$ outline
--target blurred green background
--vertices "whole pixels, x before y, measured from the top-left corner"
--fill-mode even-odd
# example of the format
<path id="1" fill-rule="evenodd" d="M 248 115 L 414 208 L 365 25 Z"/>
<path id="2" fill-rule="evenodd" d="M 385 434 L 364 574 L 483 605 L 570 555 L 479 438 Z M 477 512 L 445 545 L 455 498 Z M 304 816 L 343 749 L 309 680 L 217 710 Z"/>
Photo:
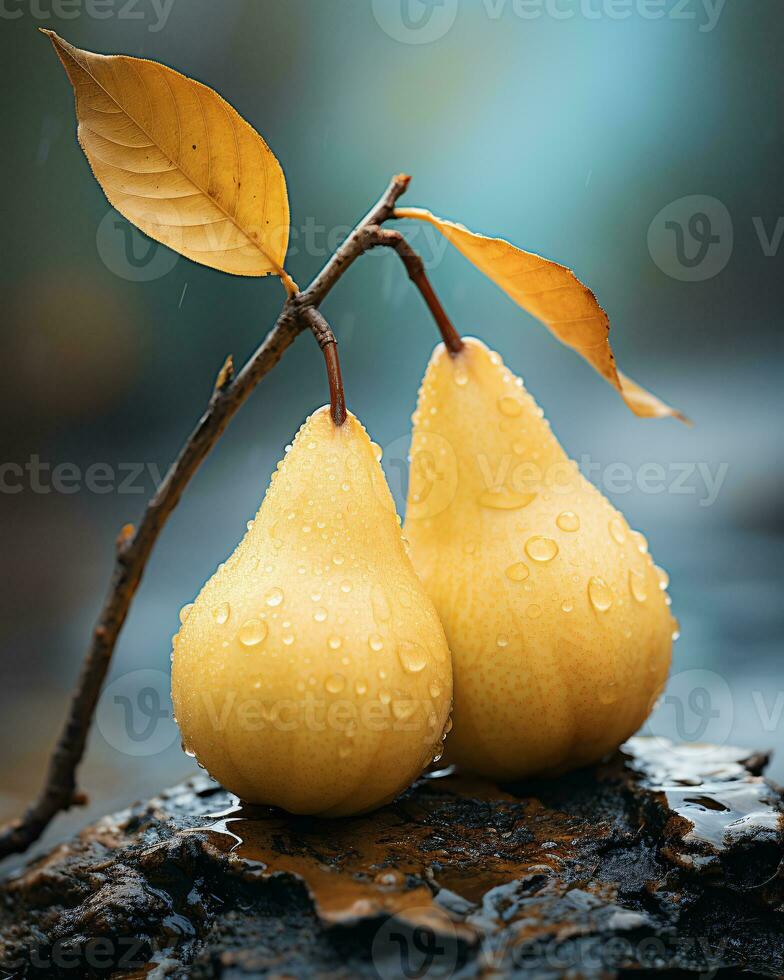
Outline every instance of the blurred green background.
<path id="1" fill-rule="evenodd" d="M 651 541 L 653 554 L 671 572 L 674 609 L 682 624 L 668 695 L 647 728 L 659 734 L 781 749 L 772 772 L 784 776 L 784 685 L 782 681 L 782 277 L 784 214 L 781 171 L 784 20 L 770 0 L 526 0 L 285 0 L 0 0 L 5 138 L 2 142 L 3 206 L 2 565 L 0 632 L 0 816 L 11 817 L 37 789 L 110 574 L 115 536 L 125 522 L 134 520 L 201 412 L 226 354 L 243 362 L 272 323 L 284 296 L 277 280 L 232 279 L 151 245 L 113 215 L 76 142 L 72 91 L 49 44 L 35 27 L 52 28 L 80 47 L 158 59 L 218 89 L 265 137 L 287 172 L 293 227 L 289 272 L 303 285 L 398 170 L 414 175 L 406 200 L 566 263 L 593 288 L 612 318 L 614 347 L 622 369 L 697 420 L 695 428 L 635 419 L 604 381 L 456 255 L 420 228 L 412 239 L 430 264 L 431 278 L 458 328 L 497 348 L 538 399 L 566 448 Z M 198 474 L 159 541 L 120 641 L 81 779 L 94 815 L 144 796 L 191 771 L 165 708 L 170 643 L 178 611 L 240 538 L 279 457 L 307 413 L 328 399 L 321 360 L 313 340 L 303 335 L 254 394 Z M 410 414 L 436 332 L 393 255 L 366 256 L 337 287 L 323 309 L 339 336 L 349 404 L 385 450 L 384 464 L 402 511 Z M 86 485 L 95 463 L 114 468 L 108 493 Z M 46 839 L 55 840 L 86 819 L 81 810 L 59 820 Z M 71 479 L 53 486 L 51 468 L 71 464 Z M 651 463 L 662 480 L 639 477 Z"/>

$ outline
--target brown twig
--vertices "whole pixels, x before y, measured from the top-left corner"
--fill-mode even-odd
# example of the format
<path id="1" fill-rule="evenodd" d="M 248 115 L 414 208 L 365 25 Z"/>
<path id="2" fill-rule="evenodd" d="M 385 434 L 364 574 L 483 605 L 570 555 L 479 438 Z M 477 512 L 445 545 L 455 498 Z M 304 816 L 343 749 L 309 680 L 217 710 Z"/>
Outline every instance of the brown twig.
<path id="1" fill-rule="evenodd" d="M 396 200 L 406 191 L 410 178 L 402 174 L 394 177 L 381 199 L 349 235 L 306 289 L 288 297 L 274 326 L 237 375 L 229 357 L 219 373 L 207 408 L 167 473 L 136 528 L 127 524 L 118 536 L 116 558 L 111 582 L 75 687 L 65 724 L 51 756 L 43 790 L 21 817 L 0 829 L 0 858 L 24 850 L 36 841 L 58 813 L 86 802 L 86 796 L 77 790 L 76 773 L 83 756 L 94 713 L 116 644 L 153 547 L 190 480 L 218 440 L 228 424 L 262 378 L 277 364 L 287 349 L 304 329 L 311 328 L 318 336 L 330 338 L 322 345 L 328 365 L 334 419 L 338 425 L 345 417 L 335 339 L 317 308 L 352 263 L 365 251 L 381 244 L 396 248 L 444 333 L 445 315 L 424 276 L 424 269 L 418 273 L 408 251 L 396 241 L 380 239 L 380 225 L 393 215 Z"/>
<path id="2" fill-rule="evenodd" d="M 301 312 L 301 317 L 310 328 L 320 346 L 324 356 L 330 393 L 331 416 L 336 426 L 342 425 L 346 418 L 346 406 L 344 390 L 338 352 L 337 341 L 331 328 L 319 310 L 312 306 L 305 306 Z"/>
<path id="3" fill-rule="evenodd" d="M 379 228 L 374 233 L 374 245 L 390 247 L 396 251 L 404 264 L 411 280 L 420 291 L 438 327 L 447 350 L 453 355 L 459 353 L 464 347 L 463 341 L 448 317 L 427 276 L 423 260 L 413 249 L 400 232 Z"/>

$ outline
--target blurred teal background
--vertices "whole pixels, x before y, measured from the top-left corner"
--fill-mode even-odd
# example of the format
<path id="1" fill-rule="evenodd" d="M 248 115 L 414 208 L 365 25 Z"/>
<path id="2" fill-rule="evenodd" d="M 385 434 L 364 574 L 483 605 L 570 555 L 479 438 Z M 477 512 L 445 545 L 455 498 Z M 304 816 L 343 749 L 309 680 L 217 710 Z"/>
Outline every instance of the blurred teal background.
<path id="1" fill-rule="evenodd" d="M 124 523 L 138 519 L 147 497 L 197 419 L 227 353 L 243 362 L 272 323 L 284 297 L 278 281 L 231 278 L 172 256 L 115 221 L 76 141 L 72 91 L 40 27 L 51 28 L 81 47 L 158 59 L 216 88 L 263 134 L 287 172 L 294 230 L 288 270 L 303 285 L 398 170 L 414 175 L 406 200 L 574 267 L 609 311 L 621 369 L 694 418 L 697 426 L 637 420 L 598 376 L 468 265 L 420 228 L 412 239 L 428 260 L 434 284 L 459 330 L 482 337 L 525 379 L 570 454 L 599 466 L 593 474 L 671 572 L 674 609 L 682 624 L 668 696 L 647 728 L 659 734 L 779 748 L 773 774 L 784 777 L 784 684 L 782 680 L 782 277 L 784 214 L 781 56 L 784 20 L 770 1 L 529 0 L 526 4 L 489 0 L 286 0 L 116 0 L 2 0 L 3 220 L 2 550 L 0 637 L 0 817 L 11 817 L 37 789 L 110 574 L 115 536 Z M 283 450 L 308 412 L 328 400 L 321 360 L 312 339 L 303 335 L 254 394 L 196 477 L 160 539 L 120 641 L 81 780 L 94 815 L 148 794 L 191 771 L 168 718 L 146 742 L 126 738 L 117 712 L 150 685 L 165 703 L 170 644 L 179 611 L 239 539 Z M 405 483 L 401 473 L 417 386 L 436 338 L 433 326 L 393 255 L 366 256 L 337 287 L 323 309 L 339 336 L 349 404 L 386 451 L 384 463 L 402 511 Z M 4 465 L 37 466 L 74 464 L 76 492 L 62 492 Z M 86 488 L 84 474 L 97 462 L 123 474 L 105 494 Z M 651 462 L 665 468 L 662 489 L 644 493 L 636 477 Z M 81 810 L 59 819 L 46 840 L 58 839 L 87 818 Z M 606 483 L 613 462 L 635 474 L 626 493 Z"/>

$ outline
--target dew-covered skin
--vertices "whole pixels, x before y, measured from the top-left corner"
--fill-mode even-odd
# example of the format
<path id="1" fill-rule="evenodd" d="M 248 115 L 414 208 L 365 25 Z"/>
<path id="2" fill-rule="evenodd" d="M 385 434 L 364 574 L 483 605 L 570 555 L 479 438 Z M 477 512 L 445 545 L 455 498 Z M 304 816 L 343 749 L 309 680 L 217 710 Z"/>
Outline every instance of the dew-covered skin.
<path id="1" fill-rule="evenodd" d="M 380 453 L 354 415 L 338 428 L 324 407 L 307 419 L 274 476 L 258 514 L 233 554 L 208 582 L 189 609 L 174 643 L 172 686 L 175 711 L 185 746 L 216 779 L 247 802 L 278 805 L 292 812 L 337 816 L 360 812 L 383 804 L 409 785 L 439 750 L 448 719 L 452 689 L 450 657 L 441 623 L 407 556 L 392 498 L 379 462 Z"/>
<path id="2" fill-rule="evenodd" d="M 664 573 L 652 563 L 644 537 L 630 529 L 622 515 L 581 474 L 557 441 L 537 404 L 492 350 L 470 337 L 459 354 L 451 357 L 441 344 L 433 354 L 422 385 L 414 421 L 411 474 L 405 532 L 410 543 L 412 560 L 440 615 L 452 653 L 455 691 L 454 723 L 445 758 L 493 778 L 516 778 L 535 773 L 564 771 L 598 759 L 639 729 L 663 687 L 669 667 L 675 622 L 669 612 Z"/>

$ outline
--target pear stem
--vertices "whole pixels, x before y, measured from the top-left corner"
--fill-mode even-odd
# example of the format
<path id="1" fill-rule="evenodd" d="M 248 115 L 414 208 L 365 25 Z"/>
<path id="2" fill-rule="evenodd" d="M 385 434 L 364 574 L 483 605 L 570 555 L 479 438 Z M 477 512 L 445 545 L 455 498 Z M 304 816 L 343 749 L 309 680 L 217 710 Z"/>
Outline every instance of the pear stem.
<path id="1" fill-rule="evenodd" d="M 451 355 L 456 355 L 463 349 L 464 343 L 445 311 L 428 278 L 422 258 L 410 245 L 401 232 L 379 228 L 375 232 L 373 245 L 392 248 L 398 255 L 403 263 L 410 278 L 421 294 L 436 323 L 446 348 Z"/>
<path id="2" fill-rule="evenodd" d="M 306 323 L 313 333 L 324 355 L 330 393 L 331 416 L 336 426 L 341 426 L 346 419 L 346 404 L 342 377 L 338 353 L 337 341 L 331 328 L 321 312 L 313 306 L 305 306 L 300 309 L 299 316 Z"/>
<path id="3" fill-rule="evenodd" d="M 347 413 L 338 350 L 337 342 L 333 341 L 322 348 L 326 364 L 330 393 L 331 416 L 336 426 L 340 426 L 346 421 Z"/>

